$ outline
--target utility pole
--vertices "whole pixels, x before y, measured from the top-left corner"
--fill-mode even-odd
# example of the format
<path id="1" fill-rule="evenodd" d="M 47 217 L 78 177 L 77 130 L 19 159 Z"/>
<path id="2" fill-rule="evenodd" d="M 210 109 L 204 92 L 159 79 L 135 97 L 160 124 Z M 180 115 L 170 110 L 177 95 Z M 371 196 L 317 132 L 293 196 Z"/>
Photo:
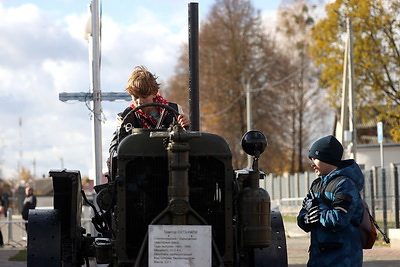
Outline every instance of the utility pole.
<path id="1" fill-rule="evenodd" d="M 349 41 L 349 53 L 348 57 L 349 63 L 348 67 L 349 67 L 349 103 L 349 130 L 351 134 L 352 138 L 352 151 L 353 159 L 356 160 L 356 147 L 357 141 L 356 122 L 355 107 L 356 103 L 356 99 L 354 85 L 354 70 L 353 53 L 352 22 L 350 18 L 347 18 L 347 30 Z"/>
<path id="2" fill-rule="evenodd" d="M 101 115 L 102 111 L 101 106 L 101 98 L 100 75 L 100 39 L 99 14 L 98 1 L 94 0 L 91 5 L 90 12 L 91 10 L 92 28 L 91 35 L 88 36 L 89 44 L 89 48 L 91 47 L 92 55 L 89 55 L 89 60 L 91 68 L 91 81 L 90 92 L 92 93 L 93 101 L 93 108 L 92 113 L 93 117 L 94 149 L 94 162 L 96 179 L 95 180 L 97 185 L 101 183 L 102 175 L 102 159 L 101 155 L 102 148 L 101 121 Z"/>
<path id="3" fill-rule="evenodd" d="M 37 179 L 35 178 L 37 178 L 36 175 L 36 159 L 34 158 L 32 163 L 33 165 L 33 178 Z"/>
<path id="4" fill-rule="evenodd" d="M 348 100 L 348 81 L 347 83 L 348 77 L 348 55 L 348 38 L 346 38 L 344 57 L 343 68 L 342 90 L 341 109 L 341 115 L 340 119 L 341 127 L 338 138 L 341 143 L 344 144 L 345 138 L 345 129 L 348 129 L 349 125 L 349 114 L 347 106 Z"/>
<path id="5" fill-rule="evenodd" d="M 354 73 L 353 52 L 352 29 L 352 23 L 350 18 L 346 18 L 347 31 L 347 35 L 345 49 L 343 75 L 342 97 L 341 110 L 341 116 L 340 120 L 341 124 L 341 128 L 339 134 L 339 141 L 343 144 L 348 143 L 351 148 L 351 152 L 352 158 L 356 160 L 356 146 L 357 142 L 356 121 L 355 109 L 356 103 L 356 99 L 354 85 Z"/>
<path id="6" fill-rule="evenodd" d="M 19 144 L 20 148 L 19 155 L 18 170 L 18 176 L 20 176 L 22 171 L 23 150 L 22 145 L 22 117 L 20 117 L 19 120 Z"/>
<path id="7" fill-rule="evenodd" d="M 102 93 L 100 83 L 100 24 L 98 0 L 93 0 L 89 6 L 89 9 L 91 17 L 91 21 L 87 36 L 89 44 L 89 58 L 91 74 L 91 80 L 90 93 L 60 93 L 58 98 L 62 101 L 74 100 L 85 101 L 92 101 L 93 130 L 94 136 L 94 163 L 96 179 L 95 180 L 95 185 L 101 184 L 102 174 L 102 154 L 101 115 L 102 111 L 101 106 L 102 97 L 104 100 L 113 101 L 119 99 L 130 101 L 131 97 L 126 93 Z"/>

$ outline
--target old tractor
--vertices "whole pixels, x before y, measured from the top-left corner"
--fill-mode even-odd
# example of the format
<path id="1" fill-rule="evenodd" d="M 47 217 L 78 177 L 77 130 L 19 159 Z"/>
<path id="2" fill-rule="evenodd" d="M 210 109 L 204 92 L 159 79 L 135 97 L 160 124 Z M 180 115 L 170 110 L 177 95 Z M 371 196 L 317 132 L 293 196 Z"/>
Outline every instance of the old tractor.
<path id="1" fill-rule="evenodd" d="M 183 129 L 175 123 L 167 129 L 133 129 L 131 134 L 122 140 L 114 157 L 108 183 L 95 186 L 96 198 L 94 203 L 89 201 L 82 190 L 80 172 L 75 170 L 50 170 L 54 188 L 54 209 L 32 210 L 29 215 L 28 256 L 28 266 L 80 266 L 88 263 L 91 257 L 98 264 L 107 264 L 111 266 L 287 266 L 286 244 L 283 222 L 279 211 L 271 209 L 270 196 L 259 184 L 260 179 L 266 179 L 258 167 L 259 156 L 267 146 L 266 136 L 258 131 L 249 131 L 243 135 L 242 144 L 244 151 L 253 157 L 252 168 L 233 171 L 231 151 L 226 141 L 219 135 Z M 81 225 L 82 206 L 85 202 L 93 208 L 95 216 L 91 220 L 97 233 L 87 233 Z M 164 106 L 171 112 L 175 112 L 170 106 Z"/>

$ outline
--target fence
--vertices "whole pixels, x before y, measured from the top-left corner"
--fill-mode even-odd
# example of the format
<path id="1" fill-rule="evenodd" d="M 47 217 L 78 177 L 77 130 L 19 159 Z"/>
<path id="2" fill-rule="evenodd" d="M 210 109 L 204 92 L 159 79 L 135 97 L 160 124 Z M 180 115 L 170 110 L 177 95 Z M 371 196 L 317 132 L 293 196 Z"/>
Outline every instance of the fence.
<path id="1" fill-rule="evenodd" d="M 21 215 L 16 212 L 18 214 L 14 214 L 14 211 L 12 208 L 7 208 L 7 217 L 1 217 L 0 222 L 0 230 L 2 234 L 3 238 L 4 245 L 15 247 L 27 247 L 27 233 L 25 227 L 26 221 L 22 219 Z M 96 233 L 93 225 L 91 222 L 91 218 L 93 217 L 93 213 L 92 209 L 87 206 L 82 206 L 82 213 L 81 226 L 86 229 L 86 233 L 90 233 L 93 235 Z M 49 209 L 53 207 L 38 207 L 38 209 Z"/>
<path id="2" fill-rule="evenodd" d="M 399 221 L 399 179 L 398 170 L 400 163 L 395 164 L 391 163 L 387 168 L 374 167 L 370 170 L 364 170 L 365 181 L 364 190 L 361 192 L 363 197 L 369 205 L 372 215 L 379 221 L 383 222 L 383 227 L 387 233 L 388 222 L 394 222 L 395 228 L 400 228 Z M 293 175 L 280 176 L 276 176 L 272 174 L 267 175 L 265 180 L 260 182 L 260 186 L 267 190 L 270 195 L 273 208 L 277 208 L 284 214 L 297 214 L 300 208 L 302 200 L 307 193 L 312 182 L 316 177 L 315 173 L 311 172 L 297 173 Z"/>
<path id="3" fill-rule="evenodd" d="M 364 171 L 365 185 L 361 195 L 367 202 L 370 207 L 371 213 L 378 221 L 383 222 L 382 226 L 385 232 L 388 232 L 388 222 L 394 223 L 394 228 L 400 228 L 399 215 L 399 179 L 398 170 L 400 163 L 396 164 L 391 163 L 389 167 L 385 168 L 374 167 L 370 170 Z M 300 209 L 301 203 L 309 188 L 312 182 L 316 177 L 315 173 L 309 172 L 297 173 L 293 175 L 277 176 L 271 174 L 267 175 L 265 179 L 260 181 L 260 186 L 267 190 L 271 198 L 272 208 L 278 209 L 284 214 L 297 214 Z M 7 218 L 0 220 L 0 227 L 6 245 L 17 246 L 26 246 L 26 239 L 25 222 L 21 217 L 17 211 L 13 215 L 13 211 L 10 207 L 7 211 Z M 95 230 L 89 219 L 93 217 L 92 210 L 87 206 L 83 206 L 82 225 L 87 231 L 87 233 L 95 233 Z M 52 208 L 52 197 L 38 197 L 38 208 Z"/>
<path id="4" fill-rule="evenodd" d="M 25 229 L 25 225 L 26 221 L 19 217 L 22 216 L 13 216 L 13 209 L 8 207 L 7 212 L 7 216 L 4 220 L 0 220 L 0 229 L 2 233 L 3 239 L 4 244 L 14 247 L 22 247 L 26 246 L 27 238 L 27 234 Z"/>

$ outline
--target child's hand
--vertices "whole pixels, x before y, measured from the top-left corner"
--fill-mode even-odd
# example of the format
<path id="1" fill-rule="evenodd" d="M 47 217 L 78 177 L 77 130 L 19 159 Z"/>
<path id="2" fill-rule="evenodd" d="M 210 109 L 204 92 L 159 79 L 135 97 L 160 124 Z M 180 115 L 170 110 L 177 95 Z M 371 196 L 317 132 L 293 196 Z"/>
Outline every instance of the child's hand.
<path id="1" fill-rule="evenodd" d="M 314 206 L 318 205 L 318 201 L 317 201 L 313 192 L 311 191 L 303 200 L 302 204 L 302 208 L 308 211 Z"/>
<path id="2" fill-rule="evenodd" d="M 180 114 L 178 117 L 178 122 L 183 128 L 188 127 L 190 126 L 190 122 L 189 117 L 185 114 Z"/>
<path id="3" fill-rule="evenodd" d="M 318 206 L 313 206 L 304 217 L 304 223 L 307 224 L 313 224 L 319 222 L 320 215 L 320 211 Z"/>

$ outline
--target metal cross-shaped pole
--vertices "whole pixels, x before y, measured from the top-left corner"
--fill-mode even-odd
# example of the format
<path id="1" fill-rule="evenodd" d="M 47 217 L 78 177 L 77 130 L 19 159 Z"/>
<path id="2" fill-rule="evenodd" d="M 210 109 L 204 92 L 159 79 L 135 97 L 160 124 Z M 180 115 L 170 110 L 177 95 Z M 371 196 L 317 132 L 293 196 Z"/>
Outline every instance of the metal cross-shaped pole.
<path id="1" fill-rule="evenodd" d="M 110 101 L 119 100 L 124 100 L 131 101 L 131 96 L 126 93 L 115 93 L 111 92 L 102 94 L 100 84 L 100 26 L 98 0 L 93 0 L 89 6 L 91 17 L 91 27 L 87 30 L 87 34 L 89 45 L 89 57 L 91 72 L 91 80 L 90 93 L 59 93 L 59 99 L 64 102 L 69 100 L 88 101 L 92 102 L 93 125 L 94 139 L 94 163 L 96 179 L 95 180 L 95 185 L 101 184 L 102 174 L 102 156 L 101 116 L 101 101 L 104 100 Z"/>

